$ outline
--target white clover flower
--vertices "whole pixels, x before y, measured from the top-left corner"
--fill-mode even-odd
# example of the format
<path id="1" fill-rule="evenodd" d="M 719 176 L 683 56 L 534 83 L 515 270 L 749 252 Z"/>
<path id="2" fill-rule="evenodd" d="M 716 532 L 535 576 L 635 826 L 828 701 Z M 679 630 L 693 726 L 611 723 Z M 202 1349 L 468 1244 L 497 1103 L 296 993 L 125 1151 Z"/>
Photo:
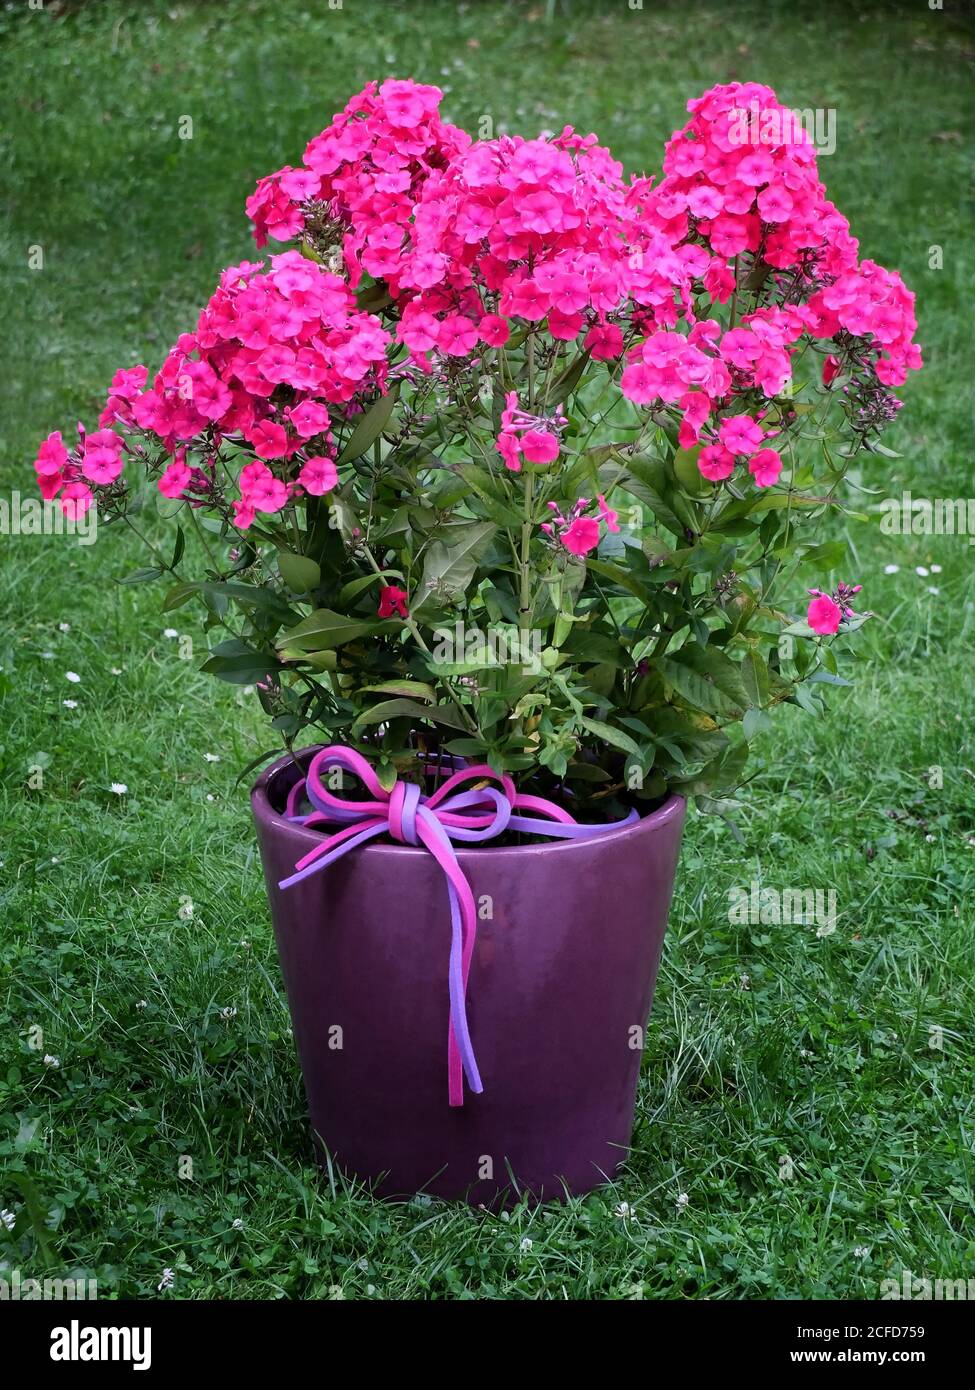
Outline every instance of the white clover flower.
<path id="1" fill-rule="evenodd" d="M 940 589 L 935 586 L 927 586 L 927 592 L 931 595 L 936 596 L 940 594 Z"/>
<path id="2" fill-rule="evenodd" d="M 220 1017 L 225 1021 L 229 1021 L 236 1017 L 238 1011 L 235 1006 L 226 1006 L 220 1010 Z"/>
<path id="3" fill-rule="evenodd" d="M 175 1281 L 175 1271 L 167 1267 L 162 1272 L 161 1279 L 157 1287 L 157 1291 L 160 1292 L 171 1288 Z"/>
<path id="4" fill-rule="evenodd" d="M 71 630 L 70 624 L 66 622 L 61 622 L 58 626 L 58 630 L 62 633 L 69 633 Z"/>
<path id="5" fill-rule="evenodd" d="M 12 1231 L 14 1227 L 16 1219 L 15 1213 L 7 1208 L 0 1211 L 0 1222 L 8 1231 Z"/>
<path id="6" fill-rule="evenodd" d="M 66 680 L 75 684 L 80 683 L 81 679 L 80 675 L 72 671 L 67 671 L 65 675 Z"/>
<path id="7" fill-rule="evenodd" d="M 163 636 L 168 639 L 176 639 L 179 635 L 177 630 L 172 628 L 168 628 L 163 631 Z"/>
<path id="8" fill-rule="evenodd" d="M 689 1194 L 683 1192 L 678 1194 L 675 1202 L 679 1212 L 686 1208 L 690 1201 Z"/>
<path id="9" fill-rule="evenodd" d="M 62 701 L 63 706 L 68 709 L 78 709 L 78 702 L 71 699 L 66 699 Z"/>
<path id="10" fill-rule="evenodd" d="M 128 788 L 126 784 L 117 782 L 113 782 L 110 786 L 111 793 L 121 796 L 127 794 Z"/>
<path id="11" fill-rule="evenodd" d="M 633 1209 L 628 1202 L 624 1201 L 619 1203 L 614 1210 L 613 1215 L 624 1222 L 629 1220 L 633 1217 L 634 1213 Z"/>
<path id="12" fill-rule="evenodd" d="M 142 999 L 137 1002 L 136 1007 L 137 1010 L 141 1011 L 147 1008 L 147 1001 L 144 999 Z"/>
<path id="13" fill-rule="evenodd" d="M 930 568 L 931 574 L 940 574 L 942 571 L 942 567 L 938 564 L 931 564 Z"/>
<path id="14" fill-rule="evenodd" d="M 55 1070 L 61 1066 L 60 1060 L 57 1056 L 50 1054 L 45 1054 L 43 1058 L 43 1064 Z"/>
<path id="15" fill-rule="evenodd" d="M 870 1247 L 859 1245 L 854 1248 L 853 1254 L 855 1258 L 864 1259 L 868 1257 L 870 1253 Z"/>
<path id="16" fill-rule="evenodd" d="M 891 575 L 898 573 L 900 567 L 896 564 L 892 563 L 886 565 L 884 568 L 884 574 Z"/>
<path id="17" fill-rule="evenodd" d="M 215 763 L 220 761 L 220 755 L 208 752 L 204 754 L 204 760 L 210 763 Z"/>
<path id="18" fill-rule="evenodd" d="M 114 668 L 114 667 L 110 669 L 113 676 L 118 676 L 124 673 L 123 672 L 122 668 Z"/>
<path id="19" fill-rule="evenodd" d="M 928 568 L 924 566 L 916 566 L 915 569 L 916 574 L 921 577 L 928 577 L 930 572 Z"/>
<path id="20" fill-rule="evenodd" d="M 533 1241 L 530 1237 L 525 1237 L 521 1240 L 519 1248 L 521 1253 L 524 1254 L 530 1253 L 533 1247 Z"/>
<path id="21" fill-rule="evenodd" d="M 239 1218 L 234 1219 L 232 1223 L 232 1228 L 236 1230 L 242 1230 L 244 1225 L 243 1219 Z"/>

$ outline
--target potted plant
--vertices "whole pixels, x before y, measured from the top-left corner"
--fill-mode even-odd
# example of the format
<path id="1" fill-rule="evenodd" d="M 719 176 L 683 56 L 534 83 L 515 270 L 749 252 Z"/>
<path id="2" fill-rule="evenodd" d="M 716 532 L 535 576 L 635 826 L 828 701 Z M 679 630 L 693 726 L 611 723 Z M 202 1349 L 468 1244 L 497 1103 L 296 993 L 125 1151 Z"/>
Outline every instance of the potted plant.
<path id="1" fill-rule="evenodd" d="M 156 505 L 175 523 L 175 543 L 132 579 L 167 581 L 166 610 L 201 601 L 211 644 L 203 670 L 253 686 L 286 751 L 255 783 L 252 802 L 315 1134 L 340 1163 L 391 1195 L 423 1190 L 480 1202 L 525 1189 L 541 1198 L 585 1190 L 609 1177 L 627 1153 L 643 1040 L 689 796 L 701 812 L 727 815 L 753 739 L 783 702 L 815 710 L 840 676 L 835 636 L 858 629 L 854 584 L 813 587 L 845 560 L 844 543 L 817 539 L 819 520 L 845 510 L 842 485 L 851 457 L 871 449 L 900 404 L 890 392 L 919 364 L 912 296 L 898 276 L 865 259 L 819 180 L 814 147 L 767 87 L 732 83 L 689 103 L 690 121 L 666 144 L 662 181 L 630 177 L 592 135 L 473 140 L 440 118 L 438 89 L 395 79 L 366 87 L 306 149 L 303 162 L 262 179 L 246 205 L 260 249 L 270 237 L 292 248 L 226 269 L 195 328 L 180 337 L 151 383 L 145 366 L 117 372 L 96 432 L 46 439 L 35 463 L 42 491 L 73 516 L 95 504 L 107 524 Z"/>

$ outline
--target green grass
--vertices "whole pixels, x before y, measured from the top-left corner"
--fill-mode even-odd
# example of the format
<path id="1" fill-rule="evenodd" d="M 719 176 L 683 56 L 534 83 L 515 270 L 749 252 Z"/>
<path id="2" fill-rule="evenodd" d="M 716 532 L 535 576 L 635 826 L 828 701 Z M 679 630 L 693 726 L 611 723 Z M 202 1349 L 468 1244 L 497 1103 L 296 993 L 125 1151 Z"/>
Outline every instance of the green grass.
<path id="1" fill-rule="evenodd" d="M 315 1169 L 246 800 L 235 773 L 267 741 L 249 701 L 195 671 L 203 640 L 189 609 L 163 616 L 160 590 L 114 583 L 142 559 L 134 537 L 104 535 L 88 549 L 60 540 L 2 536 L 0 850 L 0 1205 L 19 1213 L 13 1232 L 0 1228 L 0 1261 L 38 1275 L 45 1264 L 98 1276 L 102 1295 L 154 1296 L 164 1267 L 177 1272 L 169 1297 L 872 1298 L 887 1275 L 973 1276 L 972 920 L 975 885 L 975 766 L 970 717 L 973 553 L 963 538 L 886 538 L 864 523 L 851 530 L 849 571 L 878 615 L 859 635 L 856 687 L 836 693 L 829 721 L 789 710 L 763 738 L 736 845 L 724 824 L 691 816 L 647 1049 L 632 1161 L 615 1186 L 564 1207 L 521 1207 L 503 1216 L 426 1202 L 385 1206 Z M 221 267 L 251 250 L 242 204 L 258 175 L 299 158 L 305 142 L 366 79 L 394 72 L 445 86 L 447 115 L 474 130 L 484 115 L 528 135 L 566 123 L 596 131 L 632 169 L 653 168 L 690 95 L 732 77 L 769 81 L 792 106 L 837 108 L 838 144 L 822 173 L 869 255 L 901 271 L 917 291 L 926 364 L 887 443 L 903 457 L 866 459 L 861 482 L 887 496 L 967 497 L 973 490 L 970 415 L 972 26 L 921 4 L 670 3 L 560 5 L 550 23 L 543 4 L 306 3 L 49 4 L 42 14 L 11 6 L 0 18 L 6 218 L 0 231 L 6 307 L 0 344 L 2 495 L 31 490 L 35 444 L 50 429 L 92 420 L 114 368 L 145 359 L 152 367 L 209 293 Z M 729 925 L 727 889 L 759 879 L 768 886 L 836 888 L 838 928 Z M 170 622 L 196 642 L 196 662 L 163 633 Z M 31 245 L 44 247 L 44 270 L 26 269 Z M 944 269 L 928 269 L 931 245 L 943 246 Z M 183 115 L 194 119 L 194 139 L 176 138 Z"/>

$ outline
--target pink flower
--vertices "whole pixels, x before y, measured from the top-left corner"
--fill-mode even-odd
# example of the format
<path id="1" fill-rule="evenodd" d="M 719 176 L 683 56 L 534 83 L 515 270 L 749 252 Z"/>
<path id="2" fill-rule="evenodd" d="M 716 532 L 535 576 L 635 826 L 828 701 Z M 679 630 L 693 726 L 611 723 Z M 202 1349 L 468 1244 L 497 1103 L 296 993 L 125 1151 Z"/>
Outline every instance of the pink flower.
<path id="1" fill-rule="evenodd" d="M 41 443 L 34 467 L 40 476 L 59 474 L 68 461 L 68 452 L 62 441 L 62 435 L 60 430 L 52 433 Z"/>
<path id="2" fill-rule="evenodd" d="M 288 490 L 285 484 L 275 476 L 265 464 L 259 461 L 254 461 L 242 468 L 239 479 L 242 500 L 253 510 L 272 513 L 281 509 L 288 500 Z"/>
<path id="3" fill-rule="evenodd" d="M 710 481 L 715 482 L 721 481 L 731 476 L 735 467 L 735 456 L 719 444 L 712 444 L 702 449 L 698 457 L 698 467 L 701 474 Z"/>
<path id="4" fill-rule="evenodd" d="M 234 514 L 233 520 L 236 527 L 242 530 L 248 529 L 255 519 L 255 508 L 242 499 L 233 501 L 232 505 Z"/>
<path id="5" fill-rule="evenodd" d="M 192 475 L 190 467 L 181 461 L 175 461 L 169 464 L 158 481 L 158 489 L 166 497 L 172 499 L 179 498 L 190 481 Z"/>
<path id="6" fill-rule="evenodd" d="M 521 471 L 521 443 L 516 435 L 507 431 L 502 431 L 496 441 L 495 447 L 504 460 L 506 467 L 511 471 Z"/>
<path id="7" fill-rule="evenodd" d="M 287 413 L 293 427 L 301 438 L 307 439 L 321 433 L 328 433 L 329 421 L 329 412 L 323 404 L 311 400 L 307 400 L 291 408 Z"/>
<path id="8" fill-rule="evenodd" d="M 621 530 L 618 521 L 618 512 L 608 507 L 604 497 L 601 493 L 598 497 L 599 513 L 599 518 L 606 526 L 608 531 L 612 533 L 617 533 Z"/>
<path id="9" fill-rule="evenodd" d="M 488 314 L 481 319 L 478 330 L 480 337 L 489 347 L 501 347 L 507 342 L 510 335 L 510 329 L 506 319 L 494 314 Z"/>
<path id="10" fill-rule="evenodd" d="M 841 367 L 840 361 L 834 355 L 830 354 L 824 358 L 822 369 L 822 382 L 823 386 L 828 388 L 837 375 L 840 373 Z"/>
<path id="11" fill-rule="evenodd" d="M 85 440 L 81 468 L 83 475 L 91 481 L 101 485 L 111 484 L 122 471 L 122 441 L 119 435 L 110 430 L 104 429 L 88 435 Z"/>
<path id="12" fill-rule="evenodd" d="M 288 441 L 285 429 L 280 425 L 268 420 L 264 420 L 250 430 L 246 436 L 260 458 L 273 459 L 285 456 L 288 451 Z"/>
<path id="13" fill-rule="evenodd" d="M 332 490 L 338 482 L 338 472 L 334 461 L 322 456 L 314 456 L 308 458 L 298 474 L 298 481 L 310 495 L 320 496 Z"/>
<path id="14" fill-rule="evenodd" d="M 572 553 L 581 557 L 598 546 L 600 538 L 599 522 L 595 518 L 577 517 L 570 525 L 561 537 L 562 544 Z"/>
<path id="15" fill-rule="evenodd" d="M 734 455 L 751 455 L 758 449 L 764 437 L 764 433 L 756 421 L 745 414 L 721 418 L 718 432 L 721 442 Z"/>
<path id="16" fill-rule="evenodd" d="M 408 609 L 407 604 L 408 596 L 407 591 L 393 585 L 381 587 L 378 613 L 379 619 L 388 619 L 395 614 L 404 619 L 408 617 Z"/>
<path id="17" fill-rule="evenodd" d="M 842 614 L 840 607 L 833 599 L 823 593 L 812 599 L 807 609 L 807 621 L 810 627 L 817 633 L 821 635 L 828 635 L 835 634 L 838 630 Z"/>
<path id="18" fill-rule="evenodd" d="M 531 463 L 542 464 L 553 462 L 559 455 L 559 442 L 557 436 L 546 430 L 528 429 L 521 437 L 521 447 L 525 460 Z"/>
<path id="19" fill-rule="evenodd" d="M 60 503 L 63 512 L 68 520 L 77 521 L 89 510 L 93 501 L 93 495 L 88 487 L 79 481 L 66 485 Z"/>
<path id="20" fill-rule="evenodd" d="M 781 458 L 777 451 L 771 448 L 762 448 L 752 456 L 748 466 L 758 487 L 769 487 L 776 483 L 782 471 L 782 463 Z"/>

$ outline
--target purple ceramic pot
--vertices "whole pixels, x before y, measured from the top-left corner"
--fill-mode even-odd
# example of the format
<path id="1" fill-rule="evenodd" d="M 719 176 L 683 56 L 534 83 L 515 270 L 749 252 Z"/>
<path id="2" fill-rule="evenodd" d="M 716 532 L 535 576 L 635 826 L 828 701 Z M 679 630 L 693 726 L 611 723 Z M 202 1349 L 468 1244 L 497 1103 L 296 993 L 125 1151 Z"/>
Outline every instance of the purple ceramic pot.
<path id="1" fill-rule="evenodd" d="M 253 787 L 252 802 L 279 953 L 315 1135 L 338 1165 L 386 1197 L 428 1194 L 488 1204 L 527 1192 L 542 1200 L 583 1193 L 611 1178 L 629 1149 L 642 1049 L 676 870 L 686 803 L 676 796 L 634 825 L 595 839 L 457 850 L 480 910 L 466 1009 L 485 1090 L 452 1109 L 447 1102 L 449 908 L 443 874 L 427 850 L 382 841 L 368 844 L 284 892 L 277 885 L 321 836 L 284 819 L 286 793 L 301 774 L 294 760 L 286 757 L 266 770 Z M 314 750 L 298 755 L 304 767 Z"/>

